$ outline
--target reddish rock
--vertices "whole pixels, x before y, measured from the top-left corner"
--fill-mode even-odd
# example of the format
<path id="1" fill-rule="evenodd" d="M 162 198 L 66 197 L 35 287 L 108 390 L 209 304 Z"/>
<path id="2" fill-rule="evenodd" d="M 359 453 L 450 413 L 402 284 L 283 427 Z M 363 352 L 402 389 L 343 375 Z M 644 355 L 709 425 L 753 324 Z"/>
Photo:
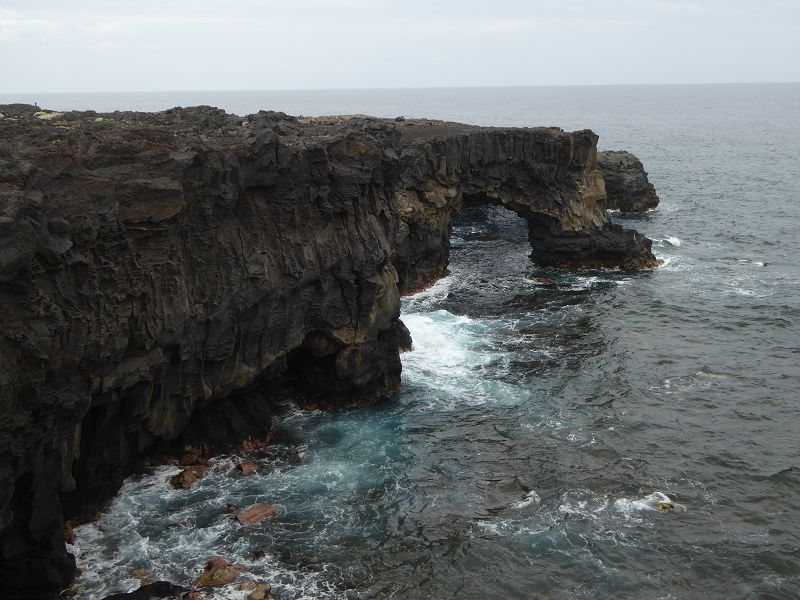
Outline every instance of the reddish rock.
<path id="1" fill-rule="evenodd" d="M 195 585 L 201 588 L 218 587 L 227 585 L 233 582 L 245 571 L 244 567 L 229 562 L 223 558 L 219 557 L 212 557 L 207 563 L 201 576 L 196 580 Z"/>
<path id="2" fill-rule="evenodd" d="M 235 518 L 238 523 L 242 525 L 248 525 L 257 523 L 267 518 L 276 516 L 279 512 L 275 506 L 268 504 L 257 504 L 237 514 Z"/>
<path id="3" fill-rule="evenodd" d="M 273 598 L 270 593 L 271 589 L 271 584 L 259 583 L 255 587 L 248 597 L 249 600 L 269 600 Z"/>
<path id="4" fill-rule="evenodd" d="M 256 473 L 258 469 L 258 465 L 252 462 L 245 462 L 237 465 L 236 468 L 242 475 L 248 475 Z"/>
<path id="5" fill-rule="evenodd" d="M 206 470 L 206 466 L 193 466 L 185 469 L 170 479 L 170 483 L 177 489 L 189 489 L 195 485 L 200 479 L 203 474 Z"/>

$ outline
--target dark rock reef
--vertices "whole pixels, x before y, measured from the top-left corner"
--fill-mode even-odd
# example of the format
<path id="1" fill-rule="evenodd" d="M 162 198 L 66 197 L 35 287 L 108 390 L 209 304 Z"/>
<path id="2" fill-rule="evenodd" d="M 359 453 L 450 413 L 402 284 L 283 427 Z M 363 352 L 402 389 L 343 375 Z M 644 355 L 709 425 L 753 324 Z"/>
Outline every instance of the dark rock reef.
<path id="1" fill-rule="evenodd" d="M 606 202 L 606 208 L 629 213 L 641 213 L 656 208 L 659 203 L 659 199 L 654 186 L 649 182 L 648 175 L 639 159 L 631 153 L 624 151 L 598 151 L 597 162 L 599 167 L 603 173 L 607 197 Z"/>
<path id="2" fill-rule="evenodd" d="M 384 120 L 365 117 L 296 118 L 267 111 L 241 118 L 207 106 L 154 113 L 52 113 L 24 105 L 0 105 L 0 301 L 3 311 L 0 338 L 0 586 L 6 597 L 44 597 L 70 582 L 75 565 L 64 544 L 64 519 L 114 493 L 135 458 L 164 445 L 189 440 L 215 445 L 269 432 L 273 399 L 291 394 L 310 404 L 344 407 L 364 405 L 392 396 L 400 386 L 400 350 L 411 344 L 400 318 L 400 294 L 427 286 L 446 272 L 452 218 L 465 204 L 501 203 L 528 220 L 534 260 L 544 265 L 572 268 L 605 267 L 638 270 L 657 266 L 647 238 L 611 223 L 605 210 L 605 185 L 596 161 L 596 135 L 589 131 L 569 133 L 558 129 L 495 129 L 424 120 Z"/>

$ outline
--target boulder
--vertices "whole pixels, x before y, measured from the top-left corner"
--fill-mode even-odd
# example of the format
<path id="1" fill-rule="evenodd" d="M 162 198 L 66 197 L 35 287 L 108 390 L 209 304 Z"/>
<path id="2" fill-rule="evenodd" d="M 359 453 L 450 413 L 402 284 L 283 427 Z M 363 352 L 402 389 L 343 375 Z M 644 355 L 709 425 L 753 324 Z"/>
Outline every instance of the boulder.
<path id="1" fill-rule="evenodd" d="M 207 470 L 205 466 L 193 466 L 185 469 L 170 479 L 172 486 L 178 489 L 189 489 L 195 485 L 200 479 L 206 470 Z"/>
<path id="2" fill-rule="evenodd" d="M 659 203 L 659 198 L 653 185 L 649 182 L 648 175 L 639 159 L 628 151 L 604 151 L 598 153 L 597 159 L 598 165 L 603 174 L 606 192 L 606 205 L 608 209 L 618 210 L 625 213 L 642 213 L 657 207 Z"/>
<path id="3" fill-rule="evenodd" d="M 235 581 L 242 573 L 246 572 L 245 568 L 239 565 L 233 564 L 220 557 L 214 557 L 208 561 L 201 576 L 196 580 L 195 585 L 201 588 L 221 587 L 229 584 Z"/>
<path id="4" fill-rule="evenodd" d="M 267 518 L 273 517 L 277 515 L 278 511 L 275 506 L 268 504 L 257 504 L 246 509 L 237 514 L 235 520 L 241 525 L 249 525 L 257 523 Z"/>
<path id="5" fill-rule="evenodd" d="M 248 599 L 251 600 L 270 600 L 272 597 L 270 593 L 271 589 L 271 585 L 263 583 L 258 583 L 253 591 L 249 594 Z"/>

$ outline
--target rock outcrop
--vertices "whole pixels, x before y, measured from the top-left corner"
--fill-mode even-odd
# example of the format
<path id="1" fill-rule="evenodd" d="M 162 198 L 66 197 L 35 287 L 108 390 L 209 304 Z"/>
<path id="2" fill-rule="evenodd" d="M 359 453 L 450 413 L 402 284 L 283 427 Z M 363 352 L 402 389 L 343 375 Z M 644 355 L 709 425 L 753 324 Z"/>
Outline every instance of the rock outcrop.
<path id="1" fill-rule="evenodd" d="M 399 317 L 400 294 L 431 284 L 446 271 L 452 217 L 465 205 L 485 202 L 505 205 L 528 220 L 534 261 L 553 266 L 643 269 L 657 265 L 646 237 L 611 224 L 604 208 L 605 186 L 596 162 L 596 137 L 590 130 L 570 133 L 555 129 L 494 129 L 431 121 L 385 120 L 362 117 L 305 119 L 264 112 L 242 118 L 211 108 L 175 109 L 159 113 L 43 113 L 27 105 L 0 106 L 0 238 L 0 413 L 0 587 L 11 597 L 41 597 L 69 582 L 75 566 L 64 545 L 63 516 L 115 492 L 134 458 L 171 441 L 222 445 L 237 436 L 258 438 L 270 430 L 270 404 L 277 394 L 293 393 L 316 405 L 347 407 L 365 405 L 393 395 L 400 386 L 400 352 L 411 340 Z"/>
<path id="2" fill-rule="evenodd" d="M 628 213 L 641 213 L 656 208 L 659 203 L 659 198 L 653 185 L 649 182 L 648 175 L 639 159 L 629 152 L 623 151 L 598 151 L 597 162 L 599 167 L 603 174 L 607 196 L 606 203 L 606 208 Z"/>

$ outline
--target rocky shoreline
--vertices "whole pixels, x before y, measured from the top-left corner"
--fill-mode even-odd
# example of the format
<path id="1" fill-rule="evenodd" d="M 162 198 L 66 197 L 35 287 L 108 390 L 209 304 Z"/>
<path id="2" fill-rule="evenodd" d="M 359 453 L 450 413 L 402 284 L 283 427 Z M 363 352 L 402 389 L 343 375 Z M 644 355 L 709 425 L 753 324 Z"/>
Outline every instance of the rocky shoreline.
<path id="1" fill-rule="evenodd" d="M 346 408 L 364 406 L 392 396 L 400 387 L 400 352 L 412 343 L 400 317 L 399 296 L 429 285 L 446 273 L 452 220 L 463 206 L 490 203 L 504 206 L 528 220 L 533 259 L 545 267 L 643 270 L 658 266 L 648 238 L 610 222 L 605 205 L 615 197 L 654 200 L 639 160 L 598 160 L 597 135 L 587 130 L 487 128 L 438 121 L 352 117 L 297 118 L 269 111 L 242 117 L 209 107 L 141 113 L 50 112 L 26 105 L 2 105 L 0 115 L 0 300 L 5 312 L 0 334 L 0 586 L 11 597 L 50 597 L 70 582 L 76 567 L 64 544 L 64 522 L 93 502 L 113 496 L 133 460 L 164 448 L 201 443 L 219 447 L 267 435 L 275 398 L 293 397 L 305 405 Z"/>

